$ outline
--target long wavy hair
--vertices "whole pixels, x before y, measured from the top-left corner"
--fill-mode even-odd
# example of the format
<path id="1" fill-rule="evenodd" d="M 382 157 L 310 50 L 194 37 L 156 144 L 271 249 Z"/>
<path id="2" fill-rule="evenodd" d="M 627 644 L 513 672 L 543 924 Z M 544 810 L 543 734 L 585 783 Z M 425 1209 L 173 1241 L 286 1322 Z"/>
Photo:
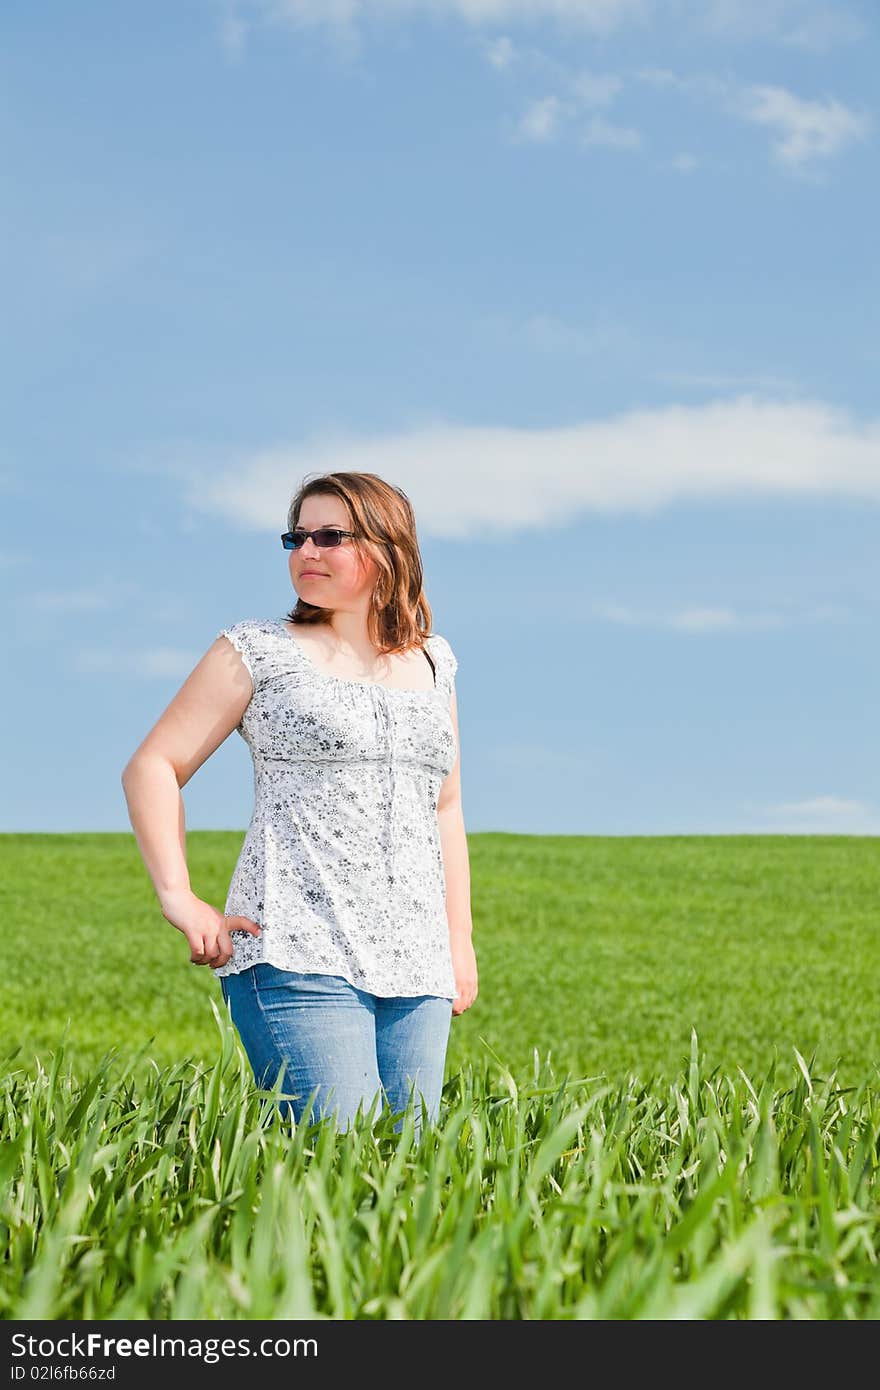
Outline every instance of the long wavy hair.
<path id="1" fill-rule="evenodd" d="M 294 496 L 288 509 L 287 530 L 297 528 L 304 498 L 318 494 L 340 497 L 349 512 L 349 527 L 356 535 L 352 542 L 361 556 L 373 559 L 379 570 L 368 613 L 368 630 L 371 642 L 382 653 L 403 652 L 424 646 L 424 638 L 431 633 L 432 613 L 423 588 L 423 569 L 413 508 L 404 491 L 372 473 L 344 471 L 306 477 Z M 294 624 L 325 625 L 333 615 L 332 609 L 311 604 L 301 597 L 286 618 Z"/>

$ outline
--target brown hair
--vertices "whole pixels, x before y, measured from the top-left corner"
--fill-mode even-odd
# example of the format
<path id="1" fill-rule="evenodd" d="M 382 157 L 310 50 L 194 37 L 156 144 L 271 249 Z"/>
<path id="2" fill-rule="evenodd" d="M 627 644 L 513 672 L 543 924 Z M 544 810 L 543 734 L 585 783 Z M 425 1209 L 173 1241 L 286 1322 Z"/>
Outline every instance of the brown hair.
<path id="1" fill-rule="evenodd" d="M 380 652 L 388 653 L 424 647 L 424 639 L 431 631 L 432 613 L 423 588 L 423 570 L 412 506 L 404 491 L 372 473 L 347 471 L 321 474 L 305 479 L 292 499 L 288 513 L 287 530 L 296 528 L 304 498 L 318 494 L 339 496 L 348 508 L 351 529 L 357 534 L 352 542 L 362 557 L 373 558 L 380 572 L 374 588 L 368 615 L 369 638 Z M 334 610 L 309 604 L 302 596 L 287 617 L 293 623 L 319 625 L 328 622 Z"/>

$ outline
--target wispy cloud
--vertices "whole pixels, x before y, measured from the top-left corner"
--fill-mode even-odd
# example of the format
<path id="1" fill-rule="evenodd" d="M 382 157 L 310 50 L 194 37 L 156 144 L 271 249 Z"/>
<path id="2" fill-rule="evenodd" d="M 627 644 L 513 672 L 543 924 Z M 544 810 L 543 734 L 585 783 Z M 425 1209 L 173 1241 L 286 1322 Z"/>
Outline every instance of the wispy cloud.
<path id="1" fill-rule="evenodd" d="M 236 11 L 234 0 L 223 0 L 223 7 L 218 22 L 220 42 L 228 57 L 233 60 L 239 60 L 244 53 L 249 25 L 240 13 Z"/>
<path id="2" fill-rule="evenodd" d="M 599 115 L 591 119 L 582 133 L 582 143 L 587 146 L 599 146 L 613 149 L 634 151 L 641 148 L 643 141 L 642 135 L 637 129 L 610 122 Z"/>
<path id="3" fill-rule="evenodd" d="M 488 757 L 498 765 L 522 770 L 528 769 L 537 773 L 543 772 L 582 777 L 584 773 L 595 772 L 598 760 L 589 756 L 583 749 L 557 748 L 541 743 L 518 742 L 490 745 L 487 749 Z"/>
<path id="4" fill-rule="evenodd" d="M 199 661 L 203 653 L 167 647 L 131 651 L 106 647 L 102 648 L 82 648 L 75 652 L 72 658 L 74 669 L 82 673 L 106 673 L 137 678 L 181 679 L 186 677 Z"/>
<path id="5" fill-rule="evenodd" d="M 536 142 L 548 142 L 561 136 L 567 126 L 579 129 L 581 145 L 604 147 L 621 151 L 637 151 L 645 144 L 641 128 L 607 118 L 606 110 L 628 86 L 652 87 L 657 94 L 673 93 L 745 123 L 766 128 L 773 136 L 770 147 L 773 158 L 790 173 L 813 174 L 818 165 L 843 151 L 854 142 L 866 138 L 873 126 L 870 117 L 830 95 L 820 100 L 803 97 L 781 86 L 750 84 L 712 73 L 681 74 L 665 68 L 639 68 L 626 73 L 596 73 L 568 70 L 556 63 L 553 84 L 557 89 L 532 102 L 519 120 L 518 136 Z M 682 174 L 692 174 L 704 160 L 690 151 L 684 151 L 658 162 L 658 167 Z M 586 124 L 577 125 L 586 116 Z"/>
<path id="6" fill-rule="evenodd" d="M 597 109 L 609 106 L 623 87 L 622 77 L 613 73 L 601 73 L 580 70 L 573 72 L 559 71 L 557 77 L 562 94 L 552 93 L 533 101 L 526 109 L 518 122 L 517 133 L 521 138 L 537 143 L 546 143 L 558 137 L 566 126 L 588 114 L 587 123 L 580 128 L 580 141 L 583 146 L 602 146 L 614 149 L 632 150 L 641 147 L 642 139 L 639 130 L 610 122 L 603 114 L 593 114 Z"/>
<path id="7" fill-rule="evenodd" d="M 535 313 L 521 320 L 506 319 L 500 316 L 483 318 L 479 323 L 507 343 L 522 344 L 543 354 L 567 356 L 592 356 L 626 348 L 631 342 L 631 334 L 622 324 L 602 314 L 597 315 L 591 323 L 584 325 L 569 322 L 553 314 Z"/>
<path id="8" fill-rule="evenodd" d="M 223 0 L 223 20 L 241 22 L 242 13 L 250 13 L 272 26 L 284 25 L 294 30 L 326 28 L 348 39 L 355 37 L 358 24 L 374 18 L 387 20 L 439 15 L 462 21 L 474 28 L 500 24 L 533 24 L 550 21 L 596 34 L 609 33 L 623 23 L 648 19 L 657 6 L 657 0 L 239 0 L 234 9 L 228 0 Z"/>
<path id="9" fill-rule="evenodd" d="M 107 590 L 100 588 L 90 589 L 70 589 L 58 591 L 47 591 L 21 595 L 18 600 L 40 610 L 61 613 L 73 612 L 104 611 L 115 606 L 108 596 Z"/>
<path id="10" fill-rule="evenodd" d="M 799 800 L 784 801 L 767 806 L 760 806 L 748 803 L 743 807 L 776 833 L 815 834 L 875 835 L 880 833 L 880 814 L 870 803 L 831 794 L 823 794 Z"/>
<path id="11" fill-rule="evenodd" d="M 880 503 L 880 421 L 860 422 L 820 401 L 777 402 L 745 395 L 731 400 L 630 411 L 604 419 L 545 429 L 427 423 L 387 434 L 324 433 L 297 444 L 280 444 L 240 456 L 223 470 L 212 455 L 196 461 L 191 448 L 178 457 L 172 446 L 163 459 L 153 447 L 149 462 L 131 462 L 132 470 L 165 472 L 178 477 L 192 511 L 224 516 L 233 527 L 275 531 L 299 482 L 308 473 L 341 470 L 372 471 L 401 485 L 411 497 L 425 533 L 464 538 L 480 527 L 515 533 L 551 524 L 569 524 L 578 514 L 653 513 L 681 502 L 723 503 L 730 499 L 782 497 L 819 501 L 837 497 Z"/>
<path id="12" fill-rule="evenodd" d="M 855 800 L 825 795 L 798 801 L 784 802 L 768 807 L 767 812 L 774 815 L 800 815 L 813 817 L 817 815 L 843 817 L 866 813 L 869 809 L 867 804 Z"/>
<path id="13" fill-rule="evenodd" d="M 785 43 L 817 52 L 824 52 L 837 44 L 856 41 L 865 34 L 865 26 L 856 15 L 841 5 L 836 8 L 818 8 L 806 11 L 803 16 L 785 29 L 781 37 Z"/>
<path id="14" fill-rule="evenodd" d="M 24 460 L 20 461 L 16 460 L 11 469 L 0 468 L 0 494 L 23 497 L 28 495 L 28 489 L 24 480 L 24 475 L 27 465 Z M 13 467 L 17 471 L 12 471 Z"/>
<path id="15" fill-rule="evenodd" d="M 326 29 L 347 43 L 356 42 L 359 25 L 374 19 L 402 21 L 423 16 L 447 16 L 477 29 L 500 24 L 512 27 L 553 23 L 565 29 L 599 35 L 608 34 L 626 24 L 695 26 L 724 40 L 764 38 L 817 49 L 858 37 L 864 31 L 860 19 L 846 4 L 833 5 L 824 0 L 215 0 L 220 9 L 221 40 L 231 53 L 237 53 L 243 40 L 247 16 L 274 27 L 285 26 L 295 31 L 311 28 Z"/>
<path id="16" fill-rule="evenodd" d="M 700 161 L 697 157 L 687 152 L 681 152 L 671 159 L 664 162 L 663 167 L 668 168 L 678 173 L 687 175 L 693 173 L 699 167 Z"/>
<path id="17" fill-rule="evenodd" d="M 488 63 L 499 71 L 506 71 L 523 59 L 544 69 L 545 93 L 532 99 L 512 126 L 514 140 L 546 145 L 556 140 L 586 111 L 589 121 L 578 130 L 580 147 L 635 152 L 646 143 L 641 126 L 609 120 L 597 111 L 610 107 L 630 80 L 680 92 L 710 102 L 749 123 L 763 126 L 775 133 L 771 148 L 775 159 L 790 172 L 806 174 L 854 141 L 865 137 L 870 127 L 869 117 L 832 96 L 821 99 L 806 98 L 778 85 L 746 83 L 710 73 L 685 75 L 660 67 L 638 69 L 627 75 L 572 68 L 536 48 L 520 49 L 508 32 L 480 40 Z M 535 24 L 556 21 L 605 33 L 628 21 L 685 25 L 695 22 L 720 36 L 769 37 L 819 48 L 836 38 L 858 34 L 858 21 L 845 9 L 802 0 L 634 0 L 214 0 L 222 5 L 221 40 L 233 57 L 241 54 L 249 18 L 277 27 L 330 29 L 349 47 L 357 46 L 358 22 L 376 18 L 388 22 L 441 14 L 479 29 L 498 24 Z M 657 167 L 681 174 L 693 173 L 703 160 L 688 150 L 659 161 Z"/>
<path id="18" fill-rule="evenodd" d="M 740 85 L 733 80 L 711 72 L 681 73 L 667 68 L 649 67 L 634 69 L 626 75 L 633 81 L 660 90 L 671 90 L 695 99 L 718 104 L 730 99 L 731 94 L 740 90 Z"/>
<path id="19" fill-rule="evenodd" d="M 746 120 L 771 128 L 777 134 L 772 146 L 773 154 L 781 163 L 791 168 L 800 169 L 809 162 L 832 156 L 852 141 L 864 138 L 870 126 L 869 118 L 835 99 L 820 101 L 806 100 L 781 87 L 757 85 L 744 89 L 741 101 L 742 114 Z"/>
<path id="20" fill-rule="evenodd" d="M 587 615 L 597 619 L 625 626 L 675 631 L 697 635 L 710 634 L 718 632 L 775 630 L 819 622 L 839 620 L 847 616 L 846 610 L 834 605 L 822 605 L 800 613 L 773 611 L 742 612 L 728 607 L 697 605 L 664 612 L 635 609 L 631 606 L 611 603 L 593 603 Z"/>
<path id="21" fill-rule="evenodd" d="M 767 128 L 775 134 L 770 147 L 774 158 L 790 171 L 801 172 L 818 160 L 828 159 L 856 140 L 865 139 L 871 128 L 871 118 L 833 97 L 820 100 L 805 98 L 781 86 L 749 84 L 711 73 L 681 74 L 662 68 L 646 68 L 632 73 L 635 80 L 659 90 L 675 91 L 688 98 L 711 106 L 737 119 Z"/>
<path id="22" fill-rule="evenodd" d="M 501 70 L 509 68 L 516 59 L 516 49 L 509 36 L 504 35 L 486 43 L 485 48 L 486 57 L 491 66 Z"/>
<path id="23" fill-rule="evenodd" d="M 653 379 L 673 386 L 717 393 L 755 392 L 768 396 L 790 393 L 798 393 L 802 387 L 794 378 L 770 373 L 730 373 L 678 370 L 665 370 L 653 373 Z"/>
<path id="24" fill-rule="evenodd" d="M 136 228 L 114 228 L 101 225 L 67 226 L 54 230 L 48 227 L 35 242 L 31 250 L 43 281 L 60 289 L 90 294 L 130 278 L 151 262 L 155 262 L 168 250 L 162 238 Z"/>
<path id="25" fill-rule="evenodd" d="M 607 106 L 620 91 L 623 85 L 622 77 L 615 73 L 598 73 L 582 70 L 573 74 L 570 79 L 570 87 L 573 95 L 581 105 L 589 107 Z"/>
<path id="26" fill-rule="evenodd" d="M 865 31 L 861 20 L 845 3 L 831 4 L 818 0 L 699 0 L 700 19 L 706 30 L 724 40 L 777 40 L 785 44 L 822 51 L 839 42 L 848 42 L 858 38 Z"/>
<path id="27" fill-rule="evenodd" d="M 519 121 L 518 132 L 523 139 L 536 143 L 544 143 L 550 141 L 557 135 L 564 120 L 571 112 L 572 108 L 564 103 L 554 94 L 531 103 Z"/>

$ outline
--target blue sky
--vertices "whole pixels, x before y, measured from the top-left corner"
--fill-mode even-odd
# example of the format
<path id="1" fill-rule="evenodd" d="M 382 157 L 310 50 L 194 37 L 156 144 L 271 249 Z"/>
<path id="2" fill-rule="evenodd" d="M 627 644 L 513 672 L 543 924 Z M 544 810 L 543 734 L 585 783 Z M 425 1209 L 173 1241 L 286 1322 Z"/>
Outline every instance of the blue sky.
<path id="1" fill-rule="evenodd" d="M 221 627 L 246 617 L 282 617 L 295 600 L 279 538 L 289 499 L 306 473 L 343 467 L 374 471 L 405 488 L 415 506 L 435 627 L 455 649 L 467 829 L 591 834 L 880 833 L 877 737 L 880 453 L 877 407 L 878 10 L 857 0 L 253 0 L 117 5 L 82 2 L 7 9 L 0 69 L 4 412 L 0 448 L 0 578 L 9 664 L 3 687 L 3 831 L 129 830 L 120 770 Z M 245 828 L 253 802 L 249 753 L 234 733 L 184 789 L 188 828 Z"/>

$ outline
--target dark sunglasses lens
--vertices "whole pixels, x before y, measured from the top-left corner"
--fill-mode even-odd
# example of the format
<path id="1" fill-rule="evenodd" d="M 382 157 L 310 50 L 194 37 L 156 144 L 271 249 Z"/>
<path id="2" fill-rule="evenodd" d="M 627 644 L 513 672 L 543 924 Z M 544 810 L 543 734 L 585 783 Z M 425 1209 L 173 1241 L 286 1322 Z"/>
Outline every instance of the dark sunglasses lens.
<path id="1" fill-rule="evenodd" d="M 341 543 L 342 533 L 340 529 L 320 529 L 313 533 L 314 542 L 321 548 L 337 546 Z M 283 548 L 290 550 L 299 550 L 303 545 L 307 537 L 307 533 L 303 529 L 282 535 Z"/>

